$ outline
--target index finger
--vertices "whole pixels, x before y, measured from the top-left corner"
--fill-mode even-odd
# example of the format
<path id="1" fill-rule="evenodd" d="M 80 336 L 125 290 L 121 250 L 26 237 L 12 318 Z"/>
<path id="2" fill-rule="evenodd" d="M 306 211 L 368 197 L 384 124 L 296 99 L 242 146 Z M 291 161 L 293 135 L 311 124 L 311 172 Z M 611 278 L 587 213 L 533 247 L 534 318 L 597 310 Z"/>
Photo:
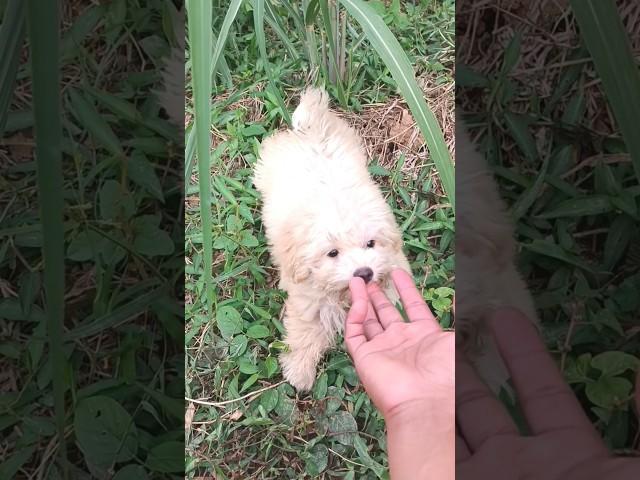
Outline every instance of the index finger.
<path id="1" fill-rule="evenodd" d="M 430 322 L 433 326 L 434 330 L 441 328 L 420 293 L 415 286 L 413 279 L 407 272 L 401 269 L 397 269 L 391 272 L 392 279 L 400 297 L 406 313 L 410 321 L 414 322 L 419 321 L 425 321 Z"/>
<path id="2" fill-rule="evenodd" d="M 360 277 L 355 277 L 350 280 L 349 287 L 351 293 L 352 303 L 346 318 L 345 335 L 345 344 L 349 353 L 353 358 L 357 351 L 367 340 L 364 331 L 364 321 L 366 317 L 369 306 L 369 301 L 367 292 L 364 281 Z"/>

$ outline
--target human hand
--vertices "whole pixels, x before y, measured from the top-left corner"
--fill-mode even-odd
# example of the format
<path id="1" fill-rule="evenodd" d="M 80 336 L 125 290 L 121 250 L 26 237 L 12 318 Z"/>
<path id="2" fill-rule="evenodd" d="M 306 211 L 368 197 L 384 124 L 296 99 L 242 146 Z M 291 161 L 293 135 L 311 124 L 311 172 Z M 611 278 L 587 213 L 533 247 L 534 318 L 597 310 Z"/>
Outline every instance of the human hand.
<path id="1" fill-rule="evenodd" d="M 504 479 L 527 478 L 583 480 L 640 478 L 640 460 L 616 458 L 609 452 L 550 356 L 532 324 L 519 312 L 507 309 L 496 313 L 489 323 L 498 347 L 511 376 L 532 436 L 521 436 L 516 426 L 503 406 L 484 384 L 461 352 L 456 352 L 456 479 Z"/>
<path id="2" fill-rule="evenodd" d="M 350 282 L 352 305 L 347 317 L 345 333 L 345 343 L 360 379 L 373 402 L 386 418 L 401 409 L 410 408 L 417 403 L 437 406 L 438 409 L 453 407 L 455 375 L 453 362 L 455 346 L 454 333 L 443 331 L 416 288 L 410 275 L 402 270 L 394 270 L 391 275 L 410 322 L 406 323 L 376 283 L 365 284 L 361 278 L 355 277 Z"/>
<path id="3" fill-rule="evenodd" d="M 385 417 L 390 470 L 393 480 L 410 480 L 432 478 L 450 480 L 454 479 L 454 388 L 455 384 L 454 365 L 455 333 L 442 330 L 414 285 L 411 276 L 402 270 L 394 270 L 391 275 L 410 322 L 406 323 L 375 282 L 366 286 L 361 278 L 354 278 L 350 283 L 352 306 L 347 317 L 345 333 L 345 342 L 361 381 L 372 401 Z"/>

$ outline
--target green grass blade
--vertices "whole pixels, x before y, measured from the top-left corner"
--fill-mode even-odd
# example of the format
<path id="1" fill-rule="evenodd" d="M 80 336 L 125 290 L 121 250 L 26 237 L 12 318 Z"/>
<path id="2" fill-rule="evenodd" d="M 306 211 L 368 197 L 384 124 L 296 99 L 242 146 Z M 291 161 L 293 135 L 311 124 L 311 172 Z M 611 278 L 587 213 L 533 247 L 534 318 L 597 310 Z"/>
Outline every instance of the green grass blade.
<path id="1" fill-rule="evenodd" d="M 274 97 L 279 106 L 283 116 L 288 125 L 291 125 L 291 117 L 277 86 L 277 81 L 273 71 L 270 66 L 266 51 L 266 40 L 264 30 L 265 8 L 265 0 L 253 0 L 253 5 L 254 27 L 256 33 L 256 37 L 259 49 L 263 62 L 265 70 L 269 79 L 269 85 L 268 90 Z"/>
<path id="2" fill-rule="evenodd" d="M 60 80 L 59 65 L 59 2 L 29 0 L 27 14 L 31 51 L 31 65 L 33 76 L 33 91 L 38 191 L 43 237 L 44 279 L 50 363 L 54 372 L 60 372 L 53 379 L 54 409 L 60 447 L 59 452 L 66 479 L 68 479 L 65 436 L 65 401 L 66 363 L 63 348 L 64 299 L 65 281 L 64 261 L 63 184 L 61 153 Z"/>
<path id="3" fill-rule="evenodd" d="M 274 31 L 284 44 L 293 60 L 298 60 L 299 56 L 297 49 L 289 37 L 293 36 L 285 31 L 286 27 L 282 22 L 282 18 L 275 10 L 270 1 L 265 1 L 265 9 L 266 13 L 265 20 L 267 21 Z M 300 36 L 304 35 L 305 30 L 302 25 L 301 21 L 295 21 L 296 26 L 300 28 Z M 287 9 L 289 10 L 293 7 L 289 5 Z M 289 2 L 284 2 L 286 6 Z"/>
<path id="4" fill-rule="evenodd" d="M 281 0 L 280 2 L 285 8 L 288 12 L 294 23 L 299 34 L 303 34 L 304 30 L 304 23 L 303 18 L 299 11 L 300 5 L 295 5 L 291 2 L 287 0 Z M 267 3 L 266 9 L 272 13 L 276 17 L 277 15 L 270 1 L 268 0 Z"/>
<path id="5" fill-rule="evenodd" d="M 211 209 L 210 152 L 210 118 L 211 108 L 210 104 L 212 69 L 210 52 L 212 47 L 212 30 L 211 26 L 212 12 L 212 3 L 207 1 L 189 0 L 187 4 L 189 35 L 192 66 L 192 84 L 194 104 L 194 127 L 196 131 L 196 148 L 198 163 L 200 202 L 200 208 L 203 236 L 203 246 L 204 254 L 202 259 L 203 265 L 207 308 L 211 308 L 211 304 L 208 300 L 212 286 L 212 265 L 213 255 Z"/>
<path id="6" fill-rule="evenodd" d="M 195 152 L 196 130 L 192 127 L 188 132 L 186 137 L 185 150 L 185 189 L 190 183 L 190 179 L 193 169 L 193 161 L 195 158 Z"/>
<path id="7" fill-rule="evenodd" d="M 2 45 L 3 53 L 0 63 L 0 136 L 2 136 L 7 122 L 9 106 L 13 93 L 20 56 L 20 50 L 23 42 L 25 30 L 25 22 L 24 20 L 26 3 L 22 0 L 10 0 L 6 7 L 2 23 L 0 27 L 0 45 Z"/>
<path id="8" fill-rule="evenodd" d="M 597 72 L 600 76 L 605 93 L 621 132 L 624 141 L 631 156 L 636 177 L 640 182 L 640 136 L 637 131 L 640 124 L 640 71 L 636 65 L 629 41 L 614 1 L 610 0 L 571 0 L 571 5 L 580 28 L 579 33 L 593 60 Z"/>
<path id="9" fill-rule="evenodd" d="M 244 0 L 232 0 L 226 14 L 215 45 L 215 48 L 212 55 L 210 68 L 211 72 L 211 76 L 213 76 L 213 72 L 217 70 L 220 59 L 229 34 L 230 28 Z M 207 19 L 211 30 L 211 14 Z M 192 62 L 193 60 L 193 51 L 194 45 L 191 43 L 191 48 Z M 196 2 L 191 0 L 187 3 L 195 6 Z M 211 6 L 206 9 L 211 10 Z M 200 21 L 204 21 L 202 18 Z"/>
<path id="10" fill-rule="evenodd" d="M 233 81 L 231 75 L 230 70 L 224 56 L 221 56 L 219 59 L 217 68 L 212 72 L 212 78 L 215 83 L 215 78 L 214 74 L 217 73 L 221 76 L 225 86 L 230 90 L 233 86 Z M 212 40 L 214 45 L 218 42 L 217 37 L 214 31 Z"/>
<path id="11" fill-rule="evenodd" d="M 345 95 L 343 82 L 339 75 L 339 69 L 337 61 L 339 57 L 338 50 L 335 17 L 330 14 L 337 12 L 337 5 L 330 11 L 327 0 L 320 0 L 320 10 L 324 26 L 324 30 L 327 36 L 327 41 L 329 50 L 328 61 L 329 80 L 336 85 L 338 101 L 343 107 L 347 107 L 347 100 Z"/>
<path id="12" fill-rule="evenodd" d="M 91 102 L 86 99 L 83 94 L 73 89 L 69 89 L 69 98 L 75 116 L 80 124 L 85 127 L 93 138 L 97 146 L 103 147 L 116 156 L 121 157 L 125 156 L 118 138 L 113 131 L 108 123 Z"/>
<path id="13" fill-rule="evenodd" d="M 441 130 L 436 119 L 424 100 L 423 93 L 417 84 L 413 70 L 407 56 L 394 36 L 379 15 L 369 6 L 361 0 L 340 0 L 351 15 L 356 19 L 363 29 L 367 38 L 389 69 L 409 107 L 424 137 L 446 193 L 451 204 L 455 207 L 455 190 L 454 167 Z"/>

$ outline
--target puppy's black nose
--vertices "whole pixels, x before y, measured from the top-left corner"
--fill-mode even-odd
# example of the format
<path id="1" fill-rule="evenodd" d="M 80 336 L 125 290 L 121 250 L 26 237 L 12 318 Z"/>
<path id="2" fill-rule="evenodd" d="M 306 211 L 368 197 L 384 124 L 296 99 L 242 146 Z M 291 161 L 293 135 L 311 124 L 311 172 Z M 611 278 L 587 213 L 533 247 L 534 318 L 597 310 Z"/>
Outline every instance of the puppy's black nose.
<path id="1" fill-rule="evenodd" d="M 369 283 L 373 277 L 373 272 L 371 268 L 367 267 L 360 267 L 354 271 L 353 276 L 362 278 L 365 282 L 365 283 Z"/>

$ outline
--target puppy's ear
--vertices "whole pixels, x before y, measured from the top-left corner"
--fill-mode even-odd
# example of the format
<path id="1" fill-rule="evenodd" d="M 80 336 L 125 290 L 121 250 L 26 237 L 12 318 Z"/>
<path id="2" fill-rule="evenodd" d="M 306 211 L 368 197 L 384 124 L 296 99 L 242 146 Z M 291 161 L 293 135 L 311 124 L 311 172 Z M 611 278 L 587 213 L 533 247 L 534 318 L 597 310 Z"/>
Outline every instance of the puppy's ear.
<path id="1" fill-rule="evenodd" d="M 402 235 L 397 228 L 384 229 L 380 234 L 385 243 L 389 245 L 392 250 L 400 252 L 402 249 L 403 242 L 402 241 Z"/>
<path id="2" fill-rule="evenodd" d="M 309 278 L 311 273 L 310 269 L 306 267 L 305 263 L 296 258 L 292 265 L 292 276 L 294 283 L 300 283 Z"/>
<path id="3" fill-rule="evenodd" d="M 298 240 L 306 238 L 302 235 L 300 225 L 291 221 L 287 229 L 287 235 L 282 237 L 281 242 L 276 244 L 280 249 L 282 261 L 281 269 L 283 274 L 290 278 L 295 283 L 299 283 L 304 281 L 310 276 L 311 272 L 308 261 L 305 257 L 302 245 L 305 243 Z"/>

